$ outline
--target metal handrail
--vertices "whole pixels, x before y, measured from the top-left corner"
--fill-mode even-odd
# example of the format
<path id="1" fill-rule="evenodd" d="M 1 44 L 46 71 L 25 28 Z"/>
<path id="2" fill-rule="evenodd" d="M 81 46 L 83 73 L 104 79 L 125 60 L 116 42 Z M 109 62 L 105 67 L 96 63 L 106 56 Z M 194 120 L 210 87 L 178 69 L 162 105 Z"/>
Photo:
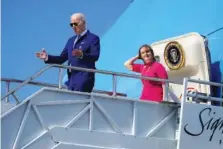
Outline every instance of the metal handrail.
<path id="1" fill-rule="evenodd" d="M 190 79 L 186 79 L 188 84 L 188 82 L 190 82 L 202 84 L 214 86 L 221 87 L 223 92 L 223 83 L 211 82 L 200 80 Z M 220 97 L 221 98 L 217 97 L 212 97 L 207 95 L 207 96 L 202 95 L 192 94 L 187 93 L 187 96 L 191 97 L 195 97 L 204 99 L 212 101 L 218 101 L 223 102 L 223 99 Z M 223 106 L 223 103 L 221 103 L 222 104 Z"/>
<path id="2" fill-rule="evenodd" d="M 47 83 L 43 82 L 31 81 L 26 84 L 38 86 L 49 87 L 57 88 L 59 86 L 56 84 Z M 9 83 L 21 83 L 25 81 L 25 80 L 16 79 L 10 78 L 1 78 L 1 81 Z M 108 91 L 100 90 L 93 90 L 94 93 L 102 93 L 112 95 L 112 93 Z M 127 96 L 126 94 L 122 93 L 116 93 L 116 95 L 121 96 Z M 64 89 L 68 88 L 65 86 L 60 87 Z"/>
<path id="3" fill-rule="evenodd" d="M 198 97 L 196 98 L 206 99 L 208 101 L 216 101 L 220 102 L 221 106 L 223 106 L 223 99 L 220 97 L 221 98 L 217 97 L 212 97 L 208 95 L 200 95 L 196 93 L 195 94 L 187 93 L 186 90 L 187 92 L 188 83 L 190 82 L 204 84 L 208 85 L 217 86 L 223 88 L 223 84 L 221 83 L 211 82 L 199 80 L 184 78 L 183 87 L 183 97 L 182 102 L 183 104 L 186 100 L 187 95 L 189 97 Z"/>
<path id="4" fill-rule="evenodd" d="M 3 100 L 10 95 L 15 93 L 15 91 L 16 91 L 25 85 L 29 82 L 31 81 L 40 75 L 44 72 L 54 66 L 50 65 L 48 66 L 46 66 L 46 67 L 42 69 L 38 72 L 33 75 L 22 83 L 18 85 L 18 86 L 11 90 L 4 96 L 0 99 Z"/>
<path id="5" fill-rule="evenodd" d="M 142 79 L 156 81 L 161 81 L 171 83 L 175 83 L 176 85 L 176 82 L 166 79 L 162 79 L 158 78 L 147 77 L 139 75 L 125 73 L 110 71 L 103 70 L 93 69 L 85 68 L 77 67 L 69 66 L 61 65 L 53 64 L 50 66 L 55 67 L 64 68 L 68 69 L 72 69 L 80 71 L 93 72 L 99 73 L 101 74 L 116 75 L 114 76 L 126 77 L 131 78 Z"/>
<path id="6" fill-rule="evenodd" d="M 201 84 L 210 85 L 214 86 L 223 87 L 223 83 L 219 83 L 206 81 L 201 80 L 189 79 L 188 80 L 189 82 L 200 83 Z"/>
<path id="7" fill-rule="evenodd" d="M 91 72 L 104 74 L 116 76 L 132 78 L 141 79 L 156 81 L 160 81 L 165 82 L 166 86 L 168 86 L 168 83 L 173 83 L 177 84 L 173 81 L 172 81 L 165 79 L 156 78 L 140 76 L 140 75 L 131 74 L 115 72 L 111 71 L 101 70 L 94 69 L 84 68 L 69 66 L 60 65 L 56 64 L 50 64 L 36 73 L 19 85 L 13 89 L 11 90 L 5 95 L 1 98 L 1 100 L 5 99 L 7 97 L 12 94 L 14 95 L 15 92 L 25 85 L 39 76 L 44 72 L 53 67 L 61 68 L 66 69 L 70 69 L 74 70 L 81 71 Z M 113 96 L 117 95 L 116 94 L 116 85 L 113 85 Z M 113 84 L 116 84 L 116 77 L 113 77 Z M 61 85 L 61 80 L 59 80 L 59 88 Z"/>
<path id="8" fill-rule="evenodd" d="M 21 80 L 12 79 L 11 81 L 15 81 L 14 82 L 18 81 L 21 84 L 6 93 L 7 94 L 0 99 L 2 100 L 9 97 L 8 96 L 12 94 L 16 99 L 16 97 L 14 93 L 22 87 L 27 84 L 38 85 L 42 86 L 57 87 L 57 85 L 53 84 L 49 84 L 45 83 L 31 81 L 33 80 L 49 69 L 53 67 L 56 67 L 60 69 L 59 74 L 59 75 L 62 75 L 61 71 L 62 67 L 64 69 L 71 69 L 79 71 L 83 71 L 111 75 L 113 76 L 113 91 L 112 95 L 114 96 L 119 94 L 120 95 L 122 94 L 116 93 L 117 83 L 116 85 L 117 80 L 117 76 L 124 77 L 132 78 L 149 80 L 156 81 L 160 81 L 165 82 L 165 89 L 167 92 L 165 95 L 165 99 L 167 99 L 166 97 L 168 97 L 168 88 L 169 83 L 172 83 L 177 84 L 176 82 L 165 79 L 156 78 L 140 76 L 140 75 L 131 74 L 115 72 L 111 71 L 101 70 L 92 69 L 76 67 L 71 66 L 67 66 L 55 64 L 50 64 L 39 71 L 26 80 L 25 81 Z M 223 84 L 219 83 L 204 81 L 199 80 L 191 79 L 186 78 L 186 86 L 188 81 L 197 83 L 223 87 Z M 63 78 L 60 76 L 59 77 L 59 81 L 58 85 L 59 88 L 63 88 L 61 79 Z M 3 80 L 7 83 L 7 87 L 8 89 L 10 80 L 4 79 L 0 79 Z M 98 89 L 99 93 L 103 93 L 103 91 L 99 91 Z"/>

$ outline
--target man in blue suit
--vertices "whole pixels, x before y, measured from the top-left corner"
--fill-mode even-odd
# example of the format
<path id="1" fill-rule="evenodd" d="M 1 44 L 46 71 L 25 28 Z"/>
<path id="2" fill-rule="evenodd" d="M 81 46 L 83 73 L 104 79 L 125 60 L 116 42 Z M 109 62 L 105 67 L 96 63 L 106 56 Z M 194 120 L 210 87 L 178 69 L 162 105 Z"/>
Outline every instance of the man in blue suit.
<path id="1" fill-rule="evenodd" d="M 68 40 L 63 50 L 59 56 L 48 55 L 46 51 L 44 49 L 40 52 L 36 52 L 36 56 L 41 59 L 46 63 L 57 64 L 61 64 L 68 60 L 68 66 L 72 66 L 85 68 L 96 69 L 95 64 L 95 62 L 99 59 L 100 51 L 100 40 L 98 36 L 92 33 L 88 30 L 86 29 L 86 25 L 85 16 L 80 13 L 76 13 L 71 16 L 70 25 L 76 34 L 76 35 L 68 39 Z M 71 90 L 85 92 L 91 92 L 94 86 L 95 80 L 95 74 L 91 72 L 87 72 L 72 70 L 68 69 L 67 74 L 68 72 L 68 83 L 67 81 L 68 89 Z"/>

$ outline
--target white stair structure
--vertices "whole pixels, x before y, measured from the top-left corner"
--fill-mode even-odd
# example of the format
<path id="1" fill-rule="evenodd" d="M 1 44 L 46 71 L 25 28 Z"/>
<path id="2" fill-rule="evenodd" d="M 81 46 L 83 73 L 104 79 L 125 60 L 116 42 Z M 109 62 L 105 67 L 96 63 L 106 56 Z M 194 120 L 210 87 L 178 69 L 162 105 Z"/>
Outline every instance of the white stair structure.
<path id="1" fill-rule="evenodd" d="M 116 96 L 115 88 L 113 96 L 96 93 L 85 93 L 70 91 L 60 88 L 52 88 L 46 87 L 41 89 L 21 103 L 13 107 L 4 113 L 1 117 L 1 148 L 8 149 L 37 149 L 41 148 L 48 149 L 69 149 L 73 148 L 86 149 L 144 149 L 152 148 L 153 149 L 188 149 L 197 149 L 197 147 L 204 149 L 220 149 L 223 145 L 222 141 L 223 123 L 223 108 L 212 106 L 207 104 L 189 103 L 186 100 L 187 97 L 199 98 L 213 100 L 222 102 L 222 99 L 187 92 L 187 88 L 188 82 L 200 83 L 219 86 L 223 87 L 223 84 L 189 79 L 185 78 L 183 86 L 183 97 L 181 104 L 166 101 L 159 103 L 137 100 L 126 97 Z M 1 98 L 4 99 L 12 94 L 15 96 L 15 91 L 19 89 L 36 77 L 31 77 L 29 80 L 25 81 L 16 88 L 10 91 L 6 96 Z M 69 67 L 63 66 L 51 65 L 58 67 Z M 169 80 L 165 80 L 167 85 Z M 150 79 L 158 80 L 153 78 L 145 78 Z M 133 76 L 137 78 L 141 76 Z M 116 73 L 117 76 L 121 74 Z M 178 121 L 180 118 L 180 124 Z"/>
<path id="2" fill-rule="evenodd" d="M 120 97 L 109 97 L 105 95 L 89 94 L 50 88 L 43 88 L 18 106 L 2 116 L 2 133 L 4 137 L 2 137 L 2 147 L 6 149 L 19 148 L 25 149 L 26 148 L 62 148 L 60 147 L 68 148 L 71 146 L 82 146 L 86 148 L 86 144 L 91 147 L 112 148 L 139 148 L 146 148 L 151 147 L 155 149 L 163 148 L 170 149 L 176 148 L 177 142 L 175 137 L 177 110 L 178 106 L 175 104 L 162 104 L 123 99 Z"/>

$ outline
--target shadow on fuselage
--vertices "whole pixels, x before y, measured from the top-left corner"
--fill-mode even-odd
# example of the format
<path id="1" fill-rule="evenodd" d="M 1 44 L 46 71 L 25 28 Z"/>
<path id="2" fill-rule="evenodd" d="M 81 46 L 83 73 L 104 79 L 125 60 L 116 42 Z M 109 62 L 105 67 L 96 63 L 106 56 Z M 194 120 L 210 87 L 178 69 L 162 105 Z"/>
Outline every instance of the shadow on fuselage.
<path id="1" fill-rule="evenodd" d="M 222 77 L 220 69 L 220 61 L 217 61 L 211 64 L 211 79 L 210 77 L 211 82 L 223 83 L 222 82 Z M 211 86 L 211 92 L 213 97 L 221 97 L 222 95 L 222 91 L 221 87 L 213 86 Z M 213 105 L 218 105 L 221 103 L 217 102 L 212 102 Z"/>

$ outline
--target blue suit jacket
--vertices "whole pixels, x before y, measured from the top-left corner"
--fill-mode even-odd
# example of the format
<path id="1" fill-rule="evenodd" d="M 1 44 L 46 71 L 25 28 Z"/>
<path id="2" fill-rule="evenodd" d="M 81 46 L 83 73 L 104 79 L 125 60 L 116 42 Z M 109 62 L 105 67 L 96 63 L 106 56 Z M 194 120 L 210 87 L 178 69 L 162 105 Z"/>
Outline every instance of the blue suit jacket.
<path id="1" fill-rule="evenodd" d="M 74 49 L 79 49 L 80 47 L 83 51 L 83 55 L 82 59 L 78 58 L 79 57 L 72 56 L 73 45 L 76 38 L 76 36 L 69 38 L 65 46 L 65 47 L 59 56 L 48 55 L 48 60 L 44 63 L 49 63 L 60 64 L 65 63 L 63 62 L 68 61 L 68 65 L 85 68 L 96 69 L 95 64 L 95 63 L 98 59 L 100 54 L 100 40 L 98 36 L 88 31 L 87 32 L 87 33 L 80 38 L 76 43 L 74 47 Z M 88 92 L 91 92 L 93 88 L 94 84 L 95 77 L 94 73 L 78 71 L 72 70 L 71 74 L 68 70 L 68 89 L 72 90 Z"/>

